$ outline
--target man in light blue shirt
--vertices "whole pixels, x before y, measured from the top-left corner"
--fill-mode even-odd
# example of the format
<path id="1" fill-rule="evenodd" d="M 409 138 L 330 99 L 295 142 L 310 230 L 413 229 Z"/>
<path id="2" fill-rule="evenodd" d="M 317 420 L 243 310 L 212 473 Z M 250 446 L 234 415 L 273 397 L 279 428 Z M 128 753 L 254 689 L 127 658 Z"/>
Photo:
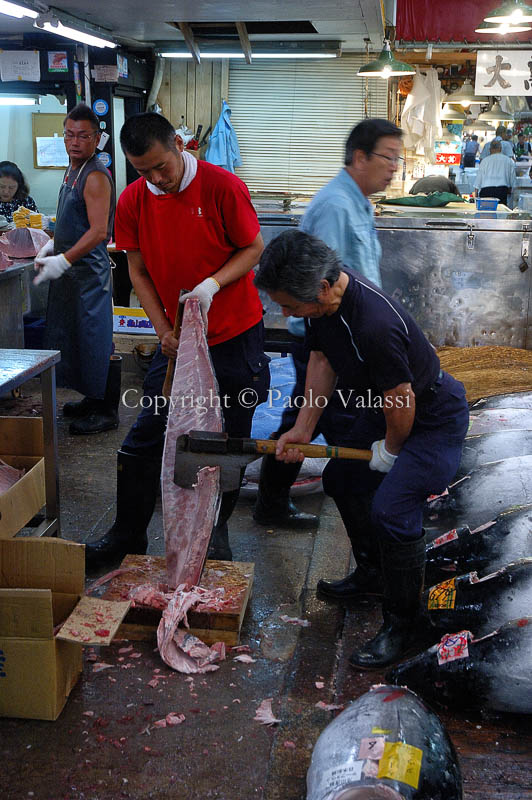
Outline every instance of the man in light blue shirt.
<path id="1" fill-rule="evenodd" d="M 360 123 L 351 131 L 345 146 L 344 168 L 316 194 L 304 215 L 300 225 L 301 229 L 321 239 L 337 253 L 343 264 L 359 272 L 375 284 L 381 286 L 380 265 L 381 250 L 374 224 L 374 209 L 368 198 L 372 194 L 383 191 L 390 183 L 397 169 L 402 163 L 402 131 L 392 123 L 383 119 L 367 119 Z M 298 511 L 289 497 L 290 487 L 297 477 L 301 464 L 282 464 L 272 456 L 263 458 L 258 497 L 253 516 L 260 524 L 289 526 L 302 528 L 316 526 L 318 517 Z M 302 343 L 301 352 L 293 354 L 296 373 L 296 383 L 292 397 L 298 397 L 304 394 L 306 367 L 308 356 Z M 334 443 L 335 431 L 328 420 L 341 420 L 342 413 L 330 414 L 327 409 L 320 420 L 320 431 L 329 442 Z M 271 436 L 276 438 L 291 427 L 298 410 L 295 403 L 292 408 L 285 408 L 279 430 Z M 287 326 L 294 335 L 304 336 L 304 320 L 289 317 Z M 340 410 L 345 416 L 352 412 L 346 408 Z"/>
<path id="2" fill-rule="evenodd" d="M 503 126 L 499 126 L 496 130 L 496 137 L 489 142 L 486 142 L 479 157 L 481 162 L 491 154 L 491 144 L 496 141 L 500 142 L 502 154 L 512 159 L 514 158 L 514 152 L 512 143 L 505 138 L 506 134 L 506 128 Z"/>
<path id="3" fill-rule="evenodd" d="M 479 197 L 497 197 L 501 203 L 507 204 L 508 195 L 511 191 L 516 182 L 514 161 L 501 152 L 501 142 L 494 140 L 491 144 L 491 154 L 481 162 L 474 184 L 475 190 Z"/>

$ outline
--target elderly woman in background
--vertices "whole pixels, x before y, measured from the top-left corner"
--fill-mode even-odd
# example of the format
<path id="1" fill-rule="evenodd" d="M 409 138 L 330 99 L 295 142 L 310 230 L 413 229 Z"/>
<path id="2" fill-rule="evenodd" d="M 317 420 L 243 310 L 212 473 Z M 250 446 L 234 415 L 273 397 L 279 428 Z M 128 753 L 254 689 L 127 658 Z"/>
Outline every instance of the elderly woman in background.
<path id="1" fill-rule="evenodd" d="M 23 206 L 34 212 L 38 211 L 35 201 L 29 194 L 29 189 L 22 173 L 15 163 L 8 161 L 2 161 L 0 164 L 0 215 L 5 217 L 8 222 L 12 222 L 13 214 L 19 207 Z"/>

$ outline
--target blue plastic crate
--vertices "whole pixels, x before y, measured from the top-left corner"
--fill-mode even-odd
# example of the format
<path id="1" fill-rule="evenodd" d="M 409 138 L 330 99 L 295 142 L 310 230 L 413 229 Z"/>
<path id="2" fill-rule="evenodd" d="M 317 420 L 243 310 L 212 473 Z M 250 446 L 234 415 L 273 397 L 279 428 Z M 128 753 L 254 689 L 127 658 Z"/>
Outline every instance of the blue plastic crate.
<path id="1" fill-rule="evenodd" d="M 476 198 L 476 207 L 477 211 L 495 211 L 497 208 L 499 202 L 498 198 L 481 197 L 483 198 Z"/>

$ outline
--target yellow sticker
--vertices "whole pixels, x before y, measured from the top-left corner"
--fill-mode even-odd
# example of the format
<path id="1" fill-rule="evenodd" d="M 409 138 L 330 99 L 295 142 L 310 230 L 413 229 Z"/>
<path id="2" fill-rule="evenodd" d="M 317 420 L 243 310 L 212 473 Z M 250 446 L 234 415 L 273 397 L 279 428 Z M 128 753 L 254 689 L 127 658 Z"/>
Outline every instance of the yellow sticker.
<path id="1" fill-rule="evenodd" d="M 429 592 L 428 601 L 428 610 L 439 609 L 454 609 L 456 600 L 456 592 L 455 577 L 451 579 L 441 583 L 431 588 Z"/>
<path id="2" fill-rule="evenodd" d="M 384 749 L 384 753 L 379 763 L 378 778 L 386 778 L 399 781 L 408 784 L 417 790 L 419 783 L 419 779 L 423 755 L 423 751 L 420 749 L 402 742 L 386 742 Z"/>
<path id="3" fill-rule="evenodd" d="M 381 734 L 386 735 L 391 733 L 391 730 L 379 728 L 380 727 L 373 727 L 371 731 L 372 734 Z"/>

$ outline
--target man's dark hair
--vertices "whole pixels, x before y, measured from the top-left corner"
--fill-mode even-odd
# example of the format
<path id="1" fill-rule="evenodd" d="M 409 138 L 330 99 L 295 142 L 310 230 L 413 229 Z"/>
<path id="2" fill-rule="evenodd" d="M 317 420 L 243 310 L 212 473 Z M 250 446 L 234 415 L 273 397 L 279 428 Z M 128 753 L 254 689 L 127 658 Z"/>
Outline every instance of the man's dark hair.
<path id="1" fill-rule="evenodd" d="M 79 103 L 67 114 L 63 123 L 64 128 L 68 119 L 75 122 L 82 121 L 87 121 L 91 123 L 95 132 L 99 132 L 99 119 L 89 106 L 83 103 Z"/>
<path id="2" fill-rule="evenodd" d="M 376 118 L 372 119 L 367 119 L 356 125 L 348 136 L 345 147 L 345 158 L 344 162 L 347 167 L 351 164 L 355 150 L 361 150 L 368 155 L 374 150 L 379 138 L 386 136 L 402 137 L 402 131 L 395 124 L 385 119 Z"/>
<path id="3" fill-rule="evenodd" d="M 471 140 L 474 141 L 478 141 L 478 135 L 474 134 L 471 136 Z"/>
<path id="4" fill-rule="evenodd" d="M 124 153 L 136 156 L 143 156 L 151 146 L 157 142 L 161 143 L 169 150 L 175 150 L 175 140 L 176 132 L 172 124 L 162 115 L 152 112 L 146 112 L 137 114 L 128 118 L 122 127 L 120 134 L 120 142 Z"/>
<path id="5" fill-rule="evenodd" d="M 29 188 L 21 171 L 15 163 L 8 161 L 2 161 L 0 164 L 0 177 L 12 178 L 17 184 L 17 190 L 13 198 L 14 200 L 21 201 L 27 197 L 29 193 Z"/>
<path id="6" fill-rule="evenodd" d="M 255 285 L 260 289 L 273 292 L 283 291 L 300 302 L 316 302 L 322 287 L 322 281 L 326 279 L 331 286 L 338 280 L 341 270 L 341 264 L 335 252 L 322 241 L 316 237 L 297 229 L 291 229 L 282 233 L 270 242 L 263 252 L 255 279 Z"/>
<path id="7" fill-rule="evenodd" d="M 525 134 L 523 133 L 519 133 L 518 135 L 518 139 L 525 138 Z"/>

